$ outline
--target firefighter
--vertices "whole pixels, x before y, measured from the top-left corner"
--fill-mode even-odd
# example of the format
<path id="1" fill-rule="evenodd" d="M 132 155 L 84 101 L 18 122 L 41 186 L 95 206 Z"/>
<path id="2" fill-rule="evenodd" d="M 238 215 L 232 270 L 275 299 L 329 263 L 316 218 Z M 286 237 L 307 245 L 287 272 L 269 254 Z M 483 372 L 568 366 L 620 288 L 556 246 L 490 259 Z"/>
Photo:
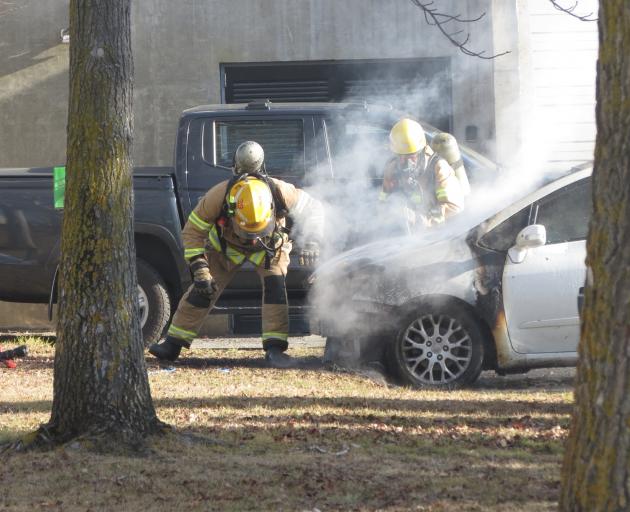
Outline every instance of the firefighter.
<path id="1" fill-rule="evenodd" d="M 392 127 L 389 137 L 391 151 L 396 154 L 386 164 L 380 200 L 384 202 L 395 196 L 404 198 L 406 209 L 412 212 L 411 223 L 420 226 L 430 227 L 441 224 L 449 217 L 461 211 L 464 205 L 464 196 L 461 185 L 454 171 L 446 160 L 433 151 L 427 143 L 424 131 L 420 124 L 410 119 L 402 119 Z"/>
<path id="2" fill-rule="evenodd" d="M 182 347 L 189 348 L 207 315 L 230 280 L 244 263 L 251 262 L 255 267 L 263 285 L 262 324 L 262 343 L 267 362 L 273 367 L 290 367 L 294 362 L 285 352 L 288 347 L 288 307 L 285 281 L 292 244 L 286 228 L 286 216 L 290 214 L 307 240 L 300 256 L 300 264 L 313 266 L 319 255 L 319 244 L 323 229 L 323 212 L 321 204 L 303 191 L 286 182 L 268 177 L 265 173 L 263 148 L 256 142 L 246 141 L 237 148 L 233 162 L 234 177 L 211 188 L 199 202 L 187 220 L 182 233 L 186 258 L 193 276 L 193 283 L 182 297 L 163 342 L 153 344 L 148 351 L 159 359 L 173 361 L 178 358 Z"/>

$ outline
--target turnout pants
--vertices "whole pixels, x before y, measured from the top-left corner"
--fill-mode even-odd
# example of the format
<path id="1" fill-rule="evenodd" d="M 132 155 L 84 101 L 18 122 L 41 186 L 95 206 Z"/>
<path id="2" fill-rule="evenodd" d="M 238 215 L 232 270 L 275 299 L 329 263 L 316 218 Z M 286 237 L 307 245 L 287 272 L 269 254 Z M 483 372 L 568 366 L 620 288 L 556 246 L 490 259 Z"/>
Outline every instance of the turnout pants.
<path id="1" fill-rule="evenodd" d="M 281 248 L 270 261 L 269 269 L 265 269 L 263 264 L 255 267 L 257 273 L 260 277 L 263 288 L 262 321 L 262 341 L 264 350 L 275 345 L 285 351 L 288 347 L 288 306 L 285 280 L 289 262 L 289 255 L 291 248 L 291 242 L 285 242 Z M 216 292 L 210 300 L 201 298 L 193 292 L 194 285 L 190 286 L 180 301 L 176 312 L 168 329 L 168 335 L 171 341 L 189 349 L 193 340 L 197 335 L 206 317 L 227 285 L 241 265 L 231 261 L 222 253 L 209 249 L 206 253 L 210 271 L 217 288 Z"/>

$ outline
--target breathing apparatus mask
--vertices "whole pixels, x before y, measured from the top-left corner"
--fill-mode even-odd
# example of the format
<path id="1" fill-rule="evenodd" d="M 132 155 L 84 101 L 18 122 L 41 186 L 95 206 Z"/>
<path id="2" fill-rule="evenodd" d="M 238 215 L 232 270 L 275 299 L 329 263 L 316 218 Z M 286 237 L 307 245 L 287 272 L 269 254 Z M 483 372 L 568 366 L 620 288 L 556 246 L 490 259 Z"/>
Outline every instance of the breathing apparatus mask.
<path id="1" fill-rule="evenodd" d="M 408 155 L 399 155 L 399 169 L 401 177 L 402 185 L 406 187 L 414 187 L 418 185 L 418 180 L 424 173 L 426 169 L 425 161 L 423 151 Z"/>

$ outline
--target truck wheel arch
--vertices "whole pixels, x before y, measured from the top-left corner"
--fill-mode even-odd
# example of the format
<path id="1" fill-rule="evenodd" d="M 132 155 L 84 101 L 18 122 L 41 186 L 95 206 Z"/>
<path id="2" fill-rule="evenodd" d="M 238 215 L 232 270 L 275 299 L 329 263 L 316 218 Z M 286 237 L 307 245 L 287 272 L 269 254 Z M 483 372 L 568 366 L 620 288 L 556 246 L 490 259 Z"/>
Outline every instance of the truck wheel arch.
<path id="1" fill-rule="evenodd" d="M 145 346 L 158 341 L 163 333 L 172 313 L 173 302 L 172 297 L 162 276 L 152 265 L 141 258 L 136 257 L 136 266 L 140 300 L 147 301 L 144 305 L 146 317 L 142 330 L 143 339 Z M 53 303 L 57 301 L 58 279 L 59 266 L 57 266 L 54 276 L 48 307 L 49 320 L 52 320 L 52 313 Z M 144 312 L 140 311 L 141 317 Z"/>
<path id="2" fill-rule="evenodd" d="M 190 276 L 182 256 L 180 264 L 179 265 L 174 253 L 174 249 L 158 237 L 149 234 L 136 232 L 135 236 L 136 254 L 137 258 L 143 260 L 153 267 L 165 282 L 171 301 L 171 305 L 174 311 L 180 298 L 183 294 L 186 285 L 185 283 L 190 281 Z"/>
<path id="3" fill-rule="evenodd" d="M 182 252 L 173 236 L 165 229 L 160 226 L 143 226 L 150 231 L 155 231 L 159 233 L 145 232 L 136 230 L 135 239 L 138 280 L 156 310 L 148 313 L 161 327 L 150 328 L 145 324 L 143 331 L 145 338 L 145 343 L 157 341 L 170 316 L 174 311 L 185 288 L 190 281 L 190 274 L 183 258 L 176 258 Z M 52 305 L 57 302 L 58 276 L 58 264 L 54 274 L 49 299 L 49 319 L 52 319 Z M 162 311 L 164 304 L 168 304 L 166 312 Z M 166 241 L 163 235 L 168 235 Z"/>

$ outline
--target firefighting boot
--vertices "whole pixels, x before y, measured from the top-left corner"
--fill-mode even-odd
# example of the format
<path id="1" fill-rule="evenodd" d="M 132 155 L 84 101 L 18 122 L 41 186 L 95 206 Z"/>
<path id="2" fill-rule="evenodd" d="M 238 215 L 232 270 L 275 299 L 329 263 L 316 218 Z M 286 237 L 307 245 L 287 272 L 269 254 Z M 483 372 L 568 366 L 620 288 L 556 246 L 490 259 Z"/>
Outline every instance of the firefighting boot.
<path id="1" fill-rule="evenodd" d="M 178 341 L 180 341 L 170 336 L 169 336 L 161 343 L 156 343 L 150 346 L 149 352 L 157 358 L 161 360 L 174 361 L 179 357 L 182 346 Z"/>
<path id="2" fill-rule="evenodd" d="M 265 359 L 270 367 L 282 369 L 287 368 L 292 368 L 296 366 L 296 362 L 295 359 L 288 355 L 279 347 L 275 346 L 271 346 L 265 350 Z"/>

